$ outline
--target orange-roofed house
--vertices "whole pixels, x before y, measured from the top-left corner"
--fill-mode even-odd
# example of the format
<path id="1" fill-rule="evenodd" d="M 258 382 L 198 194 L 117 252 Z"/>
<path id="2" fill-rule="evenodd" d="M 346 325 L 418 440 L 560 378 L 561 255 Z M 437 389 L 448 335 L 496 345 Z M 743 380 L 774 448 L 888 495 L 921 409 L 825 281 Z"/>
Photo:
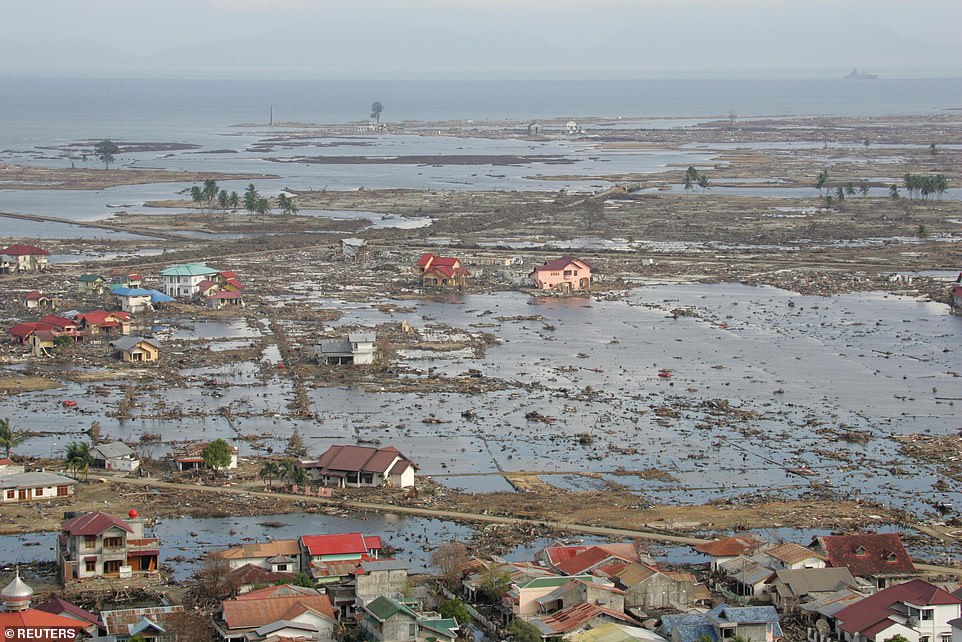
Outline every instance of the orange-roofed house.
<path id="1" fill-rule="evenodd" d="M 223 609 L 221 619 L 215 621 L 215 628 L 225 642 L 257 642 L 262 640 L 287 638 L 308 641 L 325 642 L 333 640 L 336 620 L 331 602 L 328 596 L 314 589 L 285 584 L 251 591 L 222 603 Z"/>
<path id="2" fill-rule="evenodd" d="M 7 640 L 23 639 L 33 642 L 68 641 L 80 638 L 82 632 L 90 626 L 88 622 L 30 607 L 34 590 L 21 579 L 17 570 L 12 581 L 0 591 L 0 600 L 3 608 L 0 612 L 0 639 Z"/>
<path id="3" fill-rule="evenodd" d="M 694 546 L 693 550 L 711 557 L 711 570 L 717 571 L 720 564 L 744 555 L 749 555 L 761 547 L 765 542 L 749 534 L 742 534 L 708 542 Z"/>
<path id="4" fill-rule="evenodd" d="M 764 550 L 764 553 L 772 560 L 767 565 L 773 569 L 787 569 L 792 570 L 825 568 L 827 557 L 822 554 L 793 542 L 785 542 Z"/>
<path id="5" fill-rule="evenodd" d="M 44 294 L 37 290 L 33 290 L 26 293 L 23 298 L 24 305 L 28 310 L 35 309 L 52 309 L 55 303 L 55 299 Z"/>
<path id="6" fill-rule="evenodd" d="M 21 244 L 12 244 L 0 250 L 0 273 L 6 274 L 16 272 L 39 271 L 45 270 L 48 266 L 49 251 L 36 246 Z"/>
<path id="7" fill-rule="evenodd" d="M 546 262 L 532 271 L 528 276 L 539 290 L 554 291 L 565 293 L 576 291 L 590 291 L 592 283 L 592 266 L 586 261 L 573 257 L 568 256 Z"/>
<path id="8" fill-rule="evenodd" d="M 460 259 L 455 257 L 445 257 L 430 253 L 423 253 L 415 265 L 415 272 L 418 276 L 420 285 L 427 287 L 463 287 L 466 283 L 466 277 L 470 276 L 469 271 L 463 267 Z"/>
<path id="9" fill-rule="evenodd" d="M 299 569 L 299 562 L 301 550 L 298 540 L 294 539 L 284 539 L 261 543 L 259 542 L 244 544 L 211 554 L 228 561 L 231 569 L 238 569 L 246 565 L 254 565 L 275 572 L 291 572 L 296 573 Z"/>

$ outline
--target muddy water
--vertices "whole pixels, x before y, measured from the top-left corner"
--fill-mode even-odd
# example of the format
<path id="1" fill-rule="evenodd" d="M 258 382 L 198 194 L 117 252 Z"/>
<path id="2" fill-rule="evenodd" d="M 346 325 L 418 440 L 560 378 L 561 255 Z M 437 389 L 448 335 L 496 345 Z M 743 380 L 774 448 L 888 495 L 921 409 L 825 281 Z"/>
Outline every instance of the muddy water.
<path id="1" fill-rule="evenodd" d="M 449 303 L 397 301 L 415 311 L 384 313 L 367 305 L 303 296 L 316 305 L 341 308 L 345 315 L 333 327 L 407 320 L 417 329 L 441 322 L 461 333 L 489 332 L 499 339 L 479 360 L 470 353 L 409 352 L 405 365 L 449 377 L 465 376 L 471 368 L 508 385 L 485 394 L 365 392 L 350 385 L 307 390 L 317 422 L 292 421 L 287 415 L 293 392 L 289 378 L 275 375 L 262 382 L 253 363 L 182 371 L 190 384 L 182 388 L 138 391 L 139 414 L 156 407 L 181 408 L 187 416 L 176 420 L 116 420 L 107 415 L 124 395 L 122 385 L 70 384 L 62 390 L 24 394 L 0 401 L 0 412 L 18 427 L 71 433 L 34 438 L 19 447 L 27 455 L 59 452 L 95 419 L 108 435 L 135 441 L 142 432 L 160 432 L 166 440 L 263 435 L 263 445 L 281 446 L 297 425 L 313 453 L 358 438 L 394 445 L 417 461 L 423 474 L 441 476 L 444 483 L 474 492 L 504 488 L 490 473 L 543 469 L 547 483 L 574 490 L 592 488 L 610 480 L 658 503 L 696 503 L 760 491 L 798 498 L 815 482 L 928 516 L 932 509 L 922 501 L 942 475 L 937 465 L 903 460 L 890 436 L 909 433 L 947 434 L 958 430 L 953 398 L 962 390 L 957 342 L 962 323 L 943 306 L 876 292 L 826 298 L 804 297 L 780 289 L 725 285 L 662 285 L 632 290 L 622 300 L 602 302 L 576 298 L 537 300 L 519 293 L 466 296 Z M 260 337 L 261 330 L 239 321 L 170 329 L 174 336 L 193 337 L 200 346 Z M 871 436 L 867 443 L 846 443 L 831 431 L 860 430 Z M 663 470 L 659 480 L 614 473 L 620 471 Z M 70 396 L 83 400 L 76 411 L 63 410 L 59 401 Z M 240 416 L 230 423 L 217 413 L 224 405 Z M 944 500 L 962 506 L 962 491 L 950 490 Z M 525 419 L 531 411 L 553 418 L 552 424 Z M 804 478 L 786 469 L 808 466 L 816 475 Z M 497 318 L 541 315 L 545 322 Z M 202 383 L 212 377 L 222 383 L 214 393 Z M 671 316 L 675 308 L 689 309 L 694 316 Z M 578 476 L 583 470 L 600 474 L 600 480 Z M 578 443 L 581 432 L 591 434 L 591 443 Z M 272 363 L 279 355 L 267 352 L 262 358 Z M 729 408 L 755 414 L 739 418 Z M 461 415 L 470 409 L 477 417 L 471 421 Z"/>

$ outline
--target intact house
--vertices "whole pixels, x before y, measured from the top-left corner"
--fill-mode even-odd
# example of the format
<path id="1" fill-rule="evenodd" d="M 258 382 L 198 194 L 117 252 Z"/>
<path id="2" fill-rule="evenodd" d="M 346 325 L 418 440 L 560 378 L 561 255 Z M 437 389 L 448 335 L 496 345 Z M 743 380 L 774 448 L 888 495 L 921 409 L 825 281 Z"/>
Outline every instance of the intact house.
<path id="1" fill-rule="evenodd" d="M 379 536 L 367 536 L 356 532 L 352 533 L 303 536 L 299 538 L 301 557 L 301 568 L 307 572 L 318 582 L 327 584 L 334 583 L 347 576 L 362 562 L 377 559 L 383 544 Z"/>
<path id="2" fill-rule="evenodd" d="M 307 470 L 314 480 L 325 486 L 347 487 L 352 486 L 407 488 L 415 485 L 415 464 L 393 447 L 379 448 L 351 445 L 332 445 L 317 461 L 299 462 L 299 466 Z"/>
<path id="3" fill-rule="evenodd" d="M 197 296 L 200 283 L 218 274 L 218 270 L 201 263 L 191 263 L 172 266 L 160 271 L 163 291 L 168 296 L 186 298 Z"/>
<path id="4" fill-rule="evenodd" d="M 116 470 L 124 472 L 132 472 L 138 470 L 140 463 L 135 451 L 122 442 L 118 441 L 98 445 L 91 448 L 90 452 L 94 467 L 103 468 L 107 470 Z"/>
<path id="5" fill-rule="evenodd" d="M 67 518 L 61 525 L 61 532 L 58 538 L 57 555 L 58 570 L 64 583 L 95 577 L 128 577 L 132 574 L 156 574 L 159 567 L 159 540 L 145 536 L 144 529 L 145 521 L 132 510 L 126 520 L 101 512 L 85 513 Z"/>
<path id="6" fill-rule="evenodd" d="M 835 614 L 836 631 L 843 642 L 881 642 L 900 634 L 910 642 L 952 642 L 952 622 L 962 616 L 962 599 L 940 588 L 922 580 L 914 580 L 894 585 L 847 606 Z"/>
<path id="7" fill-rule="evenodd" d="M 74 494 L 77 481 L 68 477 L 42 471 L 22 472 L 23 468 L 19 466 L 20 472 L 0 472 L 0 504 L 8 504 L 55 499 L 69 497 Z M 16 466 L 9 466 L 9 471 L 17 470 Z"/>
<path id="8" fill-rule="evenodd" d="M 26 293 L 23 298 L 24 307 L 29 310 L 38 309 L 51 309 L 55 306 L 56 299 L 43 294 L 37 290 L 33 290 Z"/>
<path id="9" fill-rule="evenodd" d="M 815 538 L 813 547 L 825 556 L 829 566 L 837 568 L 847 567 L 856 578 L 863 578 L 873 582 L 878 590 L 898 583 L 907 581 L 917 574 L 911 558 L 897 533 L 870 533 L 861 534 L 823 536 Z"/>
<path id="10" fill-rule="evenodd" d="M 141 274 L 132 272 L 127 272 L 121 269 L 116 269 L 111 271 L 111 282 L 112 286 L 116 286 L 128 288 L 138 288 L 142 287 L 143 279 Z"/>
<path id="11" fill-rule="evenodd" d="M 470 276 L 469 271 L 463 267 L 460 259 L 453 257 L 444 257 L 431 253 L 423 253 L 415 265 L 415 273 L 418 277 L 420 285 L 427 287 L 463 287 L 466 283 L 466 277 Z"/>
<path id="12" fill-rule="evenodd" d="M 74 620 L 84 627 L 82 630 L 90 637 L 96 637 L 105 630 L 101 623 L 100 617 L 61 598 L 51 598 L 35 607 L 36 611 L 41 611 Z"/>
<path id="13" fill-rule="evenodd" d="M 29 347 L 35 357 L 50 356 L 54 350 L 60 337 L 67 337 L 74 342 L 80 342 L 85 338 L 86 332 L 82 330 L 77 322 L 71 319 L 52 314 L 42 317 L 39 321 L 19 323 L 9 330 L 11 335 L 18 343 Z"/>
<path id="14" fill-rule="evenodd" d="M 453 642 L 458 638 L 459 623 L 453 618 L 444 619 L 435 613 L 419 613 L 406 603 L 382 595 L 365 606 L 359 619 L 360 627 L 370 638 L 379 642 Z"/>
<path id="15" fill-rule="evenodd" d="M 569 581 L 559 586 L 552 591 L 536 600 L 539 614 L 551 613 L 564 610 L 576 605 L 586 603 L 600 606 L 618 613 L 624 613 L 625 607 L 625 595 L 623 590 L 618 588 L 611 582 L 603 577 L 593 576 L 568 577 Z"/>
<path id="16" fill-rule="evenodd" d="M 117 286 L 112 288 L 113 295 L 117 297 L 118 303 L 122 311 L 133 314 L 138 314 L 142 312 L 153 310 L 152 291 L 141 288 L 130 288 Z"/>
<path id="17" fill-rule="evenodd" d="M 663 616 L 656 632 L 671 642 L 692 642 L 704 636 L 712 642 L 720 642 L 737 636 L 746 642 L 776 642 L 783 636 L 776 610 L 771 606 L 749 607 L 732 607 L 725 604 L 721 604 L 706 612 Z"/>
<path id="18" fill-rule="evenodd" d="M 568 256 L 546 262 L 532 271 L 528 276 L 539 290 L 548 290 L 569 293 L 575 291 L 590 291 L 592 283 L 592 266 L 584 260 Z"/>
<path id="19" fill-rule="evenodd" d="M 203 457 L 203 450 L 208 446 L 210 442 L 195 442 L 184 447 L 175 453 L 173 457 L 176 468 L 180 472 L 203 469 L 206 468 Z M 238 447 L 228 444 L 231 454 L 230 463 L 224 468 L 229 470 L 236 469 L 238 465 Z"/>
<path id="20" fill-rule="evenodd" d="M 133 336 L 128 336 L 111 342 L 112 347 L 117 355 L 122 361 L 130 363 L 144 363 L 155 362 L 159 359 L 161 346 L 159 341 L 148 338 Z"/>
<path id="21" fill-rule="evenodd" d="M 511 616 L 528 619 L 542 612 L 541 599 L 553 593 L 559 588 L 567 585 L 574 580 L 592 582 L 595 578 L 590 575 L 580 575 L 578 576 L 547 576 L 530 579 L 524 578 L 521 582 L 513 582 L 503 599 L 503 604 Z"/>
<path id="22" fill-rule="evenodd" d="M 108 282 L 104 277 L 94 274 L 81 274 L 78 280 L 78 293 L 82 295 L 100 295 L 107 291 L 108 287 Z"/>
<path id="23" fill-rule="evenodd" d="M 363 560 L 353 572 L 349 581 L 353 584 L 353 591 L 355 600 L 354 607 L 361 608 L 380 596 L 385 596 L 397 599 L 401 599 L 408 584 L 408 562 L 400 560 Z"/>
<path id="24" fill-rule="evenodd" d="M 230 585 L 236 587 L 237 594 L 243 594 L 258 589 L 281 584 L 294 582 L 296 577 L 294 573 L 286 571 L 271 571 L 262 567 L 248 564 L 228 572 Z"/>
<path id="25" fill-rule="evenodd" d="M 215 628 L 223 642 L 258 642 L 269 639 L 286 639 L 319 642 L 333 641 L 336 620 L 329 597 L 315 589 L 284 584 L 247 592 L 232 599 L 223 601 L 221 618 L 214 622 Z"/>
<path id="26" fill-rule="evenodd" d="M 100 335 L 109 336 L 129 335 L 131 330 L 131 316 L 130 312 L 116 311 L 111 312 L 100 310 L 77 314 L 74 318 L 79 324 L 81 330 L 91 337 Z"/>
<path id="27" fill-rule="evenodd" d="M 375 352 L 374 344 L 376 339 L 375 332 L 353 332 L 348 334 L 346 339 L 323 340 L 316 347 L 317 362 L 324 364 L 339 364 L 368 365 L 373 364 Z"/>
<path id="28" fill-rule="evenodd" d="M 47 270 L 49 251 L 39 247 L 25 244 L 12 244 L 0 250 L 0 274 L 6 274 L 18 272 L 40 271 Z"/>
<path id="29" fill-rule="evenodd" d="M 204 300 L 209 308 L 217 310 L 228 308 L 241 308 L 245 307 L 242 293 L 238 291 L 218 290 L 206 296 Z"/>
<path id="30" fill-rule="evenodd" d="M 763 550 L 763 554 L 770 559 L 766 565 L 774 569 L 812 569 L 825 568 L 827 557 L 822 554 L 793 542 L 785 542 Z"/>
<path id="31" fill-rule="evenodd" d="M 184 607 L 180 605 L 171 605 L 101 611 L 101 617 L 107 635 L 105 639 L 114 642 L 124 642 L 136 636 L 147 642 L 175 642 L 178 636 L 173 632 L 177 622 L 184 612 Z"/>

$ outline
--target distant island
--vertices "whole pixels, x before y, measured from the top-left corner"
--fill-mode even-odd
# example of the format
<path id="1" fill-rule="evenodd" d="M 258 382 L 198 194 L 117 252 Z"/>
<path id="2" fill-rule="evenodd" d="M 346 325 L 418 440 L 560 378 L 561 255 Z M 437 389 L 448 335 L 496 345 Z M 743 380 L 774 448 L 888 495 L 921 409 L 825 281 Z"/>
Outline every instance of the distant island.
<path id="1" fill-rule="evenodd" d="M 850 73 L 845 76 L 846 79 L 877 79 L 880 75 L 862 71 L 861 73 L 858 69 L 853 69 Z"/>

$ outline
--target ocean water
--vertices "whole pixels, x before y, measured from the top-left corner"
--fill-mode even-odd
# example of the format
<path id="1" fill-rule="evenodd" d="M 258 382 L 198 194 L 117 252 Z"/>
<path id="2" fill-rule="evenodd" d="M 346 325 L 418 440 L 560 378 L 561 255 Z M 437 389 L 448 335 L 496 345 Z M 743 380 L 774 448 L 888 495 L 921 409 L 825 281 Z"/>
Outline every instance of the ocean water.
<path id="1" fill-rule="evenodd" d="M 573 117 L 726 116 L 733 110 L 740 117 L 787 115 L 863 116 L 902 114 L 926 114 L 962 108 L 962 79 L 886 79 L 855 81 L 842 79 L 756 80 L 492 80 L 464 81 L 442 80 L 220 80 L 182 79 L 70 79 L 9 77 L 0 79 L 0 150 L 58 141 L 108 137 L 117 139 L 188 140 L 237 123 L 267 123 L 272 105 L 276 121 L 339 123 L 367 120 L 371 103 L 378 99 L 384 106 L 383 120 L 502 119 L 540 119 Z"/>

